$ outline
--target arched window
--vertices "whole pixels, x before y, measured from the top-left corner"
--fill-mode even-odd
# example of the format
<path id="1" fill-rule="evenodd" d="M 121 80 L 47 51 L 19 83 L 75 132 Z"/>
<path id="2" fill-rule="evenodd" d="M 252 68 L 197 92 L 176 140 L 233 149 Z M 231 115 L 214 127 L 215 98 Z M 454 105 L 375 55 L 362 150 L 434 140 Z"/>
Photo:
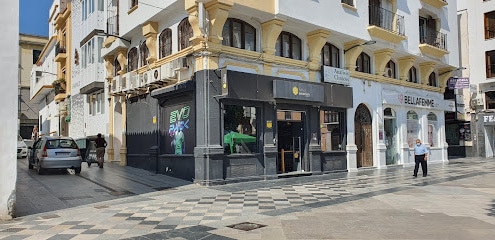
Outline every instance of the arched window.
<path id="1" fill-rule="evenodd" d="M 437 129 L 438 128 L 437 123 L 437 117 L 434 113 L 430 112 L 427 116 L 428 122 L 428 142 L 431 148 L 432 147 L 436 147 L 438 146 L 438 142 Z"/>
<path id="2" fill-rule="evenodd" d="M 356 61 L 356 71 L 366 73 L 371 73 L 371 69 L 370 56 L 363 52 L 358 56 L 358 57 Z"/>
<path id="3" fill-rule="evenodd" d="M 167 28 L 161 32 L 159 39 L 159 44 L 160 54 L 159 58 L 162 58 L 168 56 L 172 54 L 172 33 L 171 29 Z"/>
<path id="4" fill-rule="evenodd" d="M 114 60 L 114 76 L 117 76 L 118 75 L 120 70 L 121 70 L 121 66 L 118 60 L 118 58 L 117 56 Z"/>
<path id="5" fill-rule="evenodd" d="M 141 42 L 139 53 L 140 51 L 140 66 L 146 66 L 147 64 L 147 59 L 149 56 L 149 50 L 146 44 L 146 42 L 145 40 L 142 44 Z"/>
<path id="6" fill-rule="evenodd" d="M 323 46 L 321 54 L 322 58 L 322 65 L 327 66 L 329 66 L 339 68 L 340 66 L 340 49 L 335 46 L 329 43 L 327 43 Z"/>
<path id="7" fill-rule="evenodd" d="M 432 72 L 429 77 L 428 84 L 430 86 L 438 87 L 437 80 L 435 72 Z"/>
<path id="8" fill-rule="evenodd" d="M 130 49 L 128 53 L 128 72 L 135 70 L 138 68 L 138 51 L 136 47 L 134 47 Z"/>
<path id="9" fill-rule="evenodd" d="M 276 42 L 276 47 L 275 45 L 276 50 L 275 55 L 278 56 L 295 59 L 300 60 L 301 60 L 302 47 L 301 44 L 301 39 L 299 38 L 295 35 L 291 33 L 287 32 L 282 32 L 279 36 Z"/>
<path id="10" fill-rule="evenodd" d="M 222 37 L 223 37 L 222 44 L 228 46 L 252 51 L 256 51 L 256 29 L 249 24 L 239 19 L 229 18 L 225 23 L 223 28 Z"/>
<path id="11" fill-rule="evenodd" d="M 384 111 L 384 116 L 387 117 L 391 117 L 395 118 L 396 116 L 396 115 L 395 111 L 391 108 L 386 108 Z"/>
<path id="12" fill-rule="evenodd" d="M 408 145 L 411 149 L 413 147 L 416 140 L 419 136 L 419 130 L 420 132 L 419 126 L 419 119 L 417 113 L 411 110 L 407 112 L 407 137 Z"/>
<path id="13" fill-rule="evenodd" d="M 413 67 L 415 66 L 411 67 L 408 73 L 408 77 L 407 81 L 409 82 L 418 83 L 417 72 L 415 67 Z"/>
<path id="14" fill-rule="evenodd" d="M 189 22 L 187 17 L 186 17 L 179 23 L 178 28 L 178 43 L 179 51 L 184 49 L 190 46 L 190 38 L 194 37 L 193 36 L 193 31 L 191 26 Z"/>
<path id="15" fill-rule="evenodd" d="M 385 76 L 396 79 L 397 78 L 396 73 L 396 64 L 391 59 L 386 65 L 385 72 Z"/>

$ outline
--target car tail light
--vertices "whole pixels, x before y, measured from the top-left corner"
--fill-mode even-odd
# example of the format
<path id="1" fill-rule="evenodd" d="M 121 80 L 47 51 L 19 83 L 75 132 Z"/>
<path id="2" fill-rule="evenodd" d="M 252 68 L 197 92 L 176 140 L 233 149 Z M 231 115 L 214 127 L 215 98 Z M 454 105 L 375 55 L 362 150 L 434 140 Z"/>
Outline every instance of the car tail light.
<path id="1" fill-rule="evenodd" d="M 42 157 L 47 157 L 47 150 L 46 145 L 43 149 Z"/>
<path id="2" fill-rule="evenodd" d="M 81 148 L 77 148 L 77 156 L 81 156 L 80 149 Z"/>

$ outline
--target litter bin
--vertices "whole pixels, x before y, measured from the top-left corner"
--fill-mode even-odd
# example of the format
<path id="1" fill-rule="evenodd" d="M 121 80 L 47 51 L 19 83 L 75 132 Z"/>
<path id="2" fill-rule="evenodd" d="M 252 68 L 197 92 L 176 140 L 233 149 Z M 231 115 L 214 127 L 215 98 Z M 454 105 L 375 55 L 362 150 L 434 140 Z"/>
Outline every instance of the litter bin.
<path id="1" fill-rule="evenodd" d="M 158 146 L 153 146 L 149 148 L 149 170 L 150 172 L 155 171 L 153 172 L 158 173 L 158 160 L 159 150 Z"/>

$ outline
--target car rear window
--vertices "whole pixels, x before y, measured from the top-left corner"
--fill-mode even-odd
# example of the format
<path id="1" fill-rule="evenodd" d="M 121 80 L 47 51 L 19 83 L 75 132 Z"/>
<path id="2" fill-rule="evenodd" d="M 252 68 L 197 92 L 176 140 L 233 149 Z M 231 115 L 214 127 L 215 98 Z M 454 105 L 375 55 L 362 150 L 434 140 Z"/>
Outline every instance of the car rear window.
<path id="1" fill-rule="evenodd" d="M 56 139 L 54 140 L 47 140 L 46 144 L 46 148 L 49 149 L 65 148 L 72 149 L 77 149 L 78 147 L 74 140 L 68 139 Z"/>

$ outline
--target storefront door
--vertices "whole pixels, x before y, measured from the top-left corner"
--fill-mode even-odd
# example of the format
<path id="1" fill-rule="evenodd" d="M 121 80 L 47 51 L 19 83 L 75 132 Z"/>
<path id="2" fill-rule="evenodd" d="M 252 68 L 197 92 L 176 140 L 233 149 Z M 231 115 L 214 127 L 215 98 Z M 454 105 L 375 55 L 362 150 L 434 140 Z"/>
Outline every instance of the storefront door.
<path id="1" fill-rule="evenodd" d="M 394 165 L 398 163 L 398 153 L 397 136 L 396 117 L 395 112 L 390 108 L 386 108 L 384 111 L 384 127 L 385 137 L 384 142 L 386 146 L 386 165 Z"/>
<path id="2" fill-rule="evenodd" d="M 299 171 L 304 171 L 304 164 L 305 159 L 304 154 L 304 148 L 305 144 L 304 135 L 304 124 L 305 112 L 287 111 L 278 111 L 277 114 L 278 155 L 277 162 L 278 173 L 283 173 Z"/>
<path id="3" fill-rule="evenodd" d="M 356 110 L 355 119 L 355 143 L 357 146 L 357 167 L 371 167 L 373 164 L 373 158 L 372 127 L 372 121 L 370 112 L 366 106 L 361 103 Z"/>

